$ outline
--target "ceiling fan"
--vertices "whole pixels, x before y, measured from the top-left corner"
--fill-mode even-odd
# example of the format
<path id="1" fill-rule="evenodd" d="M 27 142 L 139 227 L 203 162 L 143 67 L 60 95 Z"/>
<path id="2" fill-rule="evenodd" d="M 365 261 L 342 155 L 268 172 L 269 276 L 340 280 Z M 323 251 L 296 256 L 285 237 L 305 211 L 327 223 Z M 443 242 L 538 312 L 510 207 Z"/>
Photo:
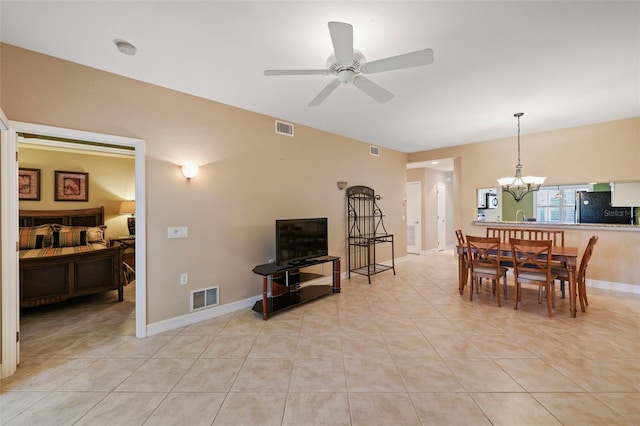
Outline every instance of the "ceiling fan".
<path id="1" fill-rule="evenodd" d="M 288 69 L 263 71 L 265 76 L 302 75 L 333 75 L 337 77 L 326 85 L 307 106 L 318 106 L 341 84 L 351 83 L 356 87 L 380 103 L 388 102 L 394 95 L 363 75 L 427 65 L 433 63 L 434 55 L 430 48 L 373 61 L 367 63 L 363 54 L 353 48 L 353 28 L 350 24 L 339 22 L 329 22 L 328 25 L 335 53 L 328 58 L 326 69 L 304 69 L 294 70 Z"/>

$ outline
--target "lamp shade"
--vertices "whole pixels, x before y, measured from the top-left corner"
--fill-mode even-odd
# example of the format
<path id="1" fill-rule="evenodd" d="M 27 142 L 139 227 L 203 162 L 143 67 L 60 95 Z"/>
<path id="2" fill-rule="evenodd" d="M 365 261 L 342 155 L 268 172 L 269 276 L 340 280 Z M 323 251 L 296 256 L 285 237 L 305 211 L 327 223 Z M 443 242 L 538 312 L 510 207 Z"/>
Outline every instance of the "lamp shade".
<path id="1" fill-rule="evenodd" d="M 122 201 L 120 206 L 119 213 L 120 214 L 134 214 L 135 212 L 135 201 Z"/>

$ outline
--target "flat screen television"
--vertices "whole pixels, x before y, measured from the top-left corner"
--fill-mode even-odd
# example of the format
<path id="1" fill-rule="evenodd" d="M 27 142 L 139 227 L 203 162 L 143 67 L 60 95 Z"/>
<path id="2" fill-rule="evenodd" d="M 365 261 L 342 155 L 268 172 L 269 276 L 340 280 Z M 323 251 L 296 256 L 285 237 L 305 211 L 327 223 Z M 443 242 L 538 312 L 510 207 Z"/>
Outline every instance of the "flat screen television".
<path id="1" fill-rule="evenodd" d="M 276 263 L 280 265 L 300 263 L 313 258 L 328 255 L 328 222 L 327 218 L 312 218 L 308 219 L 288 219 L 276 220 Z"/>

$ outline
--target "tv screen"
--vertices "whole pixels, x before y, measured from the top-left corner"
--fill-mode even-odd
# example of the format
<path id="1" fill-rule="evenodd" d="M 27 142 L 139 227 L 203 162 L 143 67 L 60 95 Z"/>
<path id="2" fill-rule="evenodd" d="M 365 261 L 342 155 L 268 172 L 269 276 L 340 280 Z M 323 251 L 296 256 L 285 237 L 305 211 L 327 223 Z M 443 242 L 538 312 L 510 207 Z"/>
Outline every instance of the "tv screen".
<path id="1" fill-rule="evenodd" d="M 328 255 L 328 222 L 327 218 L 313 218 L 311 219 L 298 219 L 276 220 L 276 262 L 281 265 L 291 263 L 301 262 L 308 259 Z"/>

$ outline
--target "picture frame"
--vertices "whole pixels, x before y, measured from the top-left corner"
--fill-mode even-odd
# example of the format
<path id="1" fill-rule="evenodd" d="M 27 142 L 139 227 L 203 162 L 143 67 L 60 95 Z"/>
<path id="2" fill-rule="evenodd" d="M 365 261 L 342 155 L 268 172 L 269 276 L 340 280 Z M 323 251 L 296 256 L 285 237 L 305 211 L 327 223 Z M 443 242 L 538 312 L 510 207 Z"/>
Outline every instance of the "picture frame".
<path id="1" fill-rule="evenodd" d="M 18 188 L 19 200 L 32 201 L 40 201 L 40 175 L 41 171 L 40 169 L 26 168 L 19 168 L 18 177 Z"/>
<path id="2" fill-rule="evenodd" d="M 59 171 L 55 171 L 54 201 L 75 201 L 88 202 L 89 177 L 88 173 L 81 172 Z"/>

